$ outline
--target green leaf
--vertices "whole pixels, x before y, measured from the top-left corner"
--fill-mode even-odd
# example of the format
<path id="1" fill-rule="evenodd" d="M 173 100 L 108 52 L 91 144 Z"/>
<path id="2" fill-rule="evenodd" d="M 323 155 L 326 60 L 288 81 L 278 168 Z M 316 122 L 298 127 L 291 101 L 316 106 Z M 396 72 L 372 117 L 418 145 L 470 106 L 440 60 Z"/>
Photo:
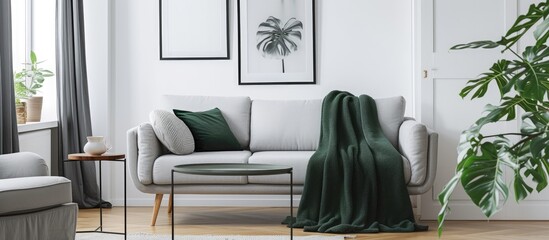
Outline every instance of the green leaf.
<path id="1" fill-rule="evenodd" d="M 532 188 L 525 183 L 521 175 L 519 170 L 515 170 L 514 181 L 514 187 L 515 199 L 518 203 L 521 200 L 525 199 L 533 190 Z"/>
<path id="2" fill-rule="evenodd" d="M 543 166 L 545 178 L 545 181 L 542 183 L 538 183 L 538 185 L 536 189 L 539 193 L 540 192 L 545 188 L 547 187 L 549 182 L 547 177 L 549 173 L 549 163 L 547 157 L 548 159 L 549 155 L 547 154 L 545 154 L 544 159 L 543 159 L 540 161 L 542 166 Z M 546 150 L 549 149 L 549 148 L 546 148 Z"/>
<path id="3" fill-rule="evenodd" d="M 532 155 L 534 158 L 538 158 L 541 157 L 542 154 L 544 149 L 548 146 L 549 142 L 549 138 L 545 137 L 536 137 L 531 140 L 530 147 L 530 151 Z"/>
<path id="4" fill-rule="evenodd" d="M 440 211 L 438 215 L 438 234 L 439 238 L 442 235 L 443 227 L 446 216 L 450 210 L 449 205 L 449 199 L 455 188 L 459 182 L 460 176 L 461 178 L 460 172 L 457 172 L 455 176 L 445 185 L 443 189 L 438 196 L 438 199 L 442 206 Z"/>
<path id="5" fill-rule="evenodd" d="M 542 2 L 537 5 L 531 4 L 527 13 L 518 17 L 512 27 L 508 30 L 506 34 L 498 43 L 506 46 L 504 51 L 512 46 L 536 23 L 540 20 L 546 18 L 549 14 L 547 7 L 547 2 Z"/>
<path id="6" fill-rule="evenodd" d="M 546 33 L 548 29 L 549 31 L 549 18 L 545 19 L 544 19 L 542 23 L 538 25 L 535 31 L 533 32 L 534 36 L 535 39 L 537 40 L 541 39 Z"/>
<path id="7" fill-rule="evenodd" d="M 504 181 L 504 177 L 502 167 L 502 162 L 497 156 L 497 150 L 494 144 L 488 142 L 481 145 L 479 154 L 470 156 L 466 159 L 462 169 L 461 182 L 465 191 L 476 205 L 481 208 L 482 212 L 488 217 L 490 217 L 500 209 L 500 199 L 506 200 L 508 196 L 508 189 Z"/>
<path id="8" fill-rule="evenodd" d="M 31 63 L 34 64 L 38 63 L 37 62 L 37 59 L 36 55 L 34 51 L 31 51 L 30 54 Z"/>
<path id="9" fill-rule="evenodd" d="M 52 71 L 43 69 L 44 70 L 40 70 L 45 74 L 52 74 L 53 76 L 53 72 Z"/>
<path id="10" fill-rule="evenodd" d="M 511 61 L 505 60 L 500 60 L 494 63 L 490 69 L 491 72 L 483 73 L 480 78 L 468 81 L 467 86 L 460 92 L 460 96 L 463 98 L 468 95 L 474 90 L 477 89 L 472 96 L 471 99 L 483 97 L 487 91 L 488 87 L 491 82 L 495 80 L 500 87 L 501 85 L 500 94 L 503 96 L 506 92 L 501 90 L 509 81 L 507 74 L 508 69 Z"/>
<path id="11" fill-rule="evenodd" d="M 549 61 L 542 61 L 549 56 L 549 48 L 543 44 L 541 47 L 526 47 L 521 60 L 516 60 L 512 62 L 508 72 L 511 76 L 510 80 L 504 88 L 506 89 L 510 89 L 509 83 L 515 86 L 513 86 L 523 97 L 539 101 L 542 101 L 548 89 L 544 84 L 549 76 Z"/>

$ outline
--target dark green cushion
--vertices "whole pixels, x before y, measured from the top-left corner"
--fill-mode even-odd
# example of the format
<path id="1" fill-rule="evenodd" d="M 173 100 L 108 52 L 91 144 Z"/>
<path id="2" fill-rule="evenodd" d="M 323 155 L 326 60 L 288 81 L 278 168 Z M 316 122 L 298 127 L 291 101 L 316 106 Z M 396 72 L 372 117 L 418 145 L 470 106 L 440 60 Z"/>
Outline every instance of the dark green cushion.
<path id="1" fill-rule="evenodd" d="M 242 150 L 241 146 L 234 135 L 231 131 L 226 121 L 218 107 L 210 110 L 201 112 L 193 112 L 175 109 L 173 109 L 174 114 L 186 124 L 192 133 L 195 143 L 195 151 L 219 151 L 238 150 Z"/>

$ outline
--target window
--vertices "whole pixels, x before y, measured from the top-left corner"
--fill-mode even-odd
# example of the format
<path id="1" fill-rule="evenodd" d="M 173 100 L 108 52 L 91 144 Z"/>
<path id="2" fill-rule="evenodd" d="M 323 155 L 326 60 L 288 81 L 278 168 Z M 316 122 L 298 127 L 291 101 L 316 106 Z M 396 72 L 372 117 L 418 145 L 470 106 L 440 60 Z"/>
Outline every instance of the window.
<path id="1" fill-rule="evenodd" d="M 56 66 L 55 49 L 55 16 L 56 0 L 11 0 L 12 14 L 12 34 L 13 56 L 13 67 L 14 71 L 19 72 L 26 66 L 22 63 L 30 62 L 30 54 L 31 50 L 35 52 L 39 61 L 45 61 L 38 66 L 40 67 L 49 70 L 55 73 Z M 57 120 L 56 105 L 56 75 L 45 79 L 43 86 L 37 94 L 39 96 L 43 96 L 42 116 L 41 121 L 53 121 Z"/>

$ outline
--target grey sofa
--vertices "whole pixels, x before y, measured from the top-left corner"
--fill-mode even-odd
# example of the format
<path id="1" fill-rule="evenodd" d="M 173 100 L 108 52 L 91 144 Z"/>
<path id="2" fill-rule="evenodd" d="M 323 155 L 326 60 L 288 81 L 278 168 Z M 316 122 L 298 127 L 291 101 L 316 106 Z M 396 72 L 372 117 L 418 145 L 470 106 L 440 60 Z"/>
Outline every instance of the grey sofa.
<path id="1" fill-rule="evenodd" d="M 192 111 L 205 111 L 216 107 L 221 110 L 232 131 L 244 150 L 240 151 L 195 152 L 188 155 L 174 155 L 167 151 L 157 139 L 152 127 L 149 123 L 144 123 L 127 131 L 127 156 L 130 175 L 135 187 L 145 193 L 156 194 L 152 223 L 154 225 L 163 194 L 170 194 L 170 171 L 175 165 L 187 163 L 266 163 L 292 166 L 294 170 L 294 192 L 299 195 L 302 191 L 308 160 L 317 148 L 320 134 L 320 121 L 322 100 L 252 100 L 248 97 L 229 97 L 183 96 L 170 95 L 165 97 L 163 106 L 164 110 L 180 109 Z M 432 186 L 435 177 L 438 135 L 413 119 L 404 117 L 405 100 L 401 96 L 376 100 L 381 127 L 390 142 L 400 151 L 405 168 L 396 171 L 403 171 L 410 195 L 416 195 L 428 191 Z M 239 177 L 231 176 L 204 176 L 177 174 L 175 178 L 175 193 L 182 194 L 289 194 L 289 179 L 283 175 Z"/>
<path id="2" fill-rule="evenodd" d="M 71 181 L 63 177 L 48 176 L 48 168 L 44 160 L 36 154 L 28 152 L 0 155 L 0 240 L 12 240 L 16 239 L 35 240 L 70 240 L 75 239 L 76 224 L 78 208 L 76 203 L 72 203 Z"/>

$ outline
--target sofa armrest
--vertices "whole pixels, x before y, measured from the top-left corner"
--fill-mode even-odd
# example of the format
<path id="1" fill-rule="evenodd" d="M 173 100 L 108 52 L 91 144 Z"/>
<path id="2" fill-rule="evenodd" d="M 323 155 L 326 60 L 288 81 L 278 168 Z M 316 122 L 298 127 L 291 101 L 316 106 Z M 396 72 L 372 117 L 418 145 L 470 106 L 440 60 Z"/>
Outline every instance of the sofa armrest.
<path id="1" fill-rule="evenodd" d="M 154 162 L 164 152 L 161 144 L 154 133 L 152 126 L 148 123 L 143 123 L 137 127 L 130 129 L 127 133 L 128 140 L 127 151 L 130 171 L 133 182 L 138 182 L 145 185 L 152 184 L 152 173 Z"/>
<path id="2" fill-rule="evenodd" d="M 49 170 L 44 159 L 37 154 L 29 152 L 20 152 L 18 153 L 6 154 L 0 155 L 0 179 L 13 178 L 23 177 L 40 176 L 49 176 Z"/>
<path id="3" fill-rule="evenodd" d="M 436 170 L 436 159 L 438 138 L 438 134 L 429 129 L 424 125 L 412 119 L 406 119 L 401 125 L 399 131 L 399 150 L 410 162 L 412 176 L 408 188 L 410 194 L 420 194 L 426 192 L 431 188 L 434 181 Z"/>

